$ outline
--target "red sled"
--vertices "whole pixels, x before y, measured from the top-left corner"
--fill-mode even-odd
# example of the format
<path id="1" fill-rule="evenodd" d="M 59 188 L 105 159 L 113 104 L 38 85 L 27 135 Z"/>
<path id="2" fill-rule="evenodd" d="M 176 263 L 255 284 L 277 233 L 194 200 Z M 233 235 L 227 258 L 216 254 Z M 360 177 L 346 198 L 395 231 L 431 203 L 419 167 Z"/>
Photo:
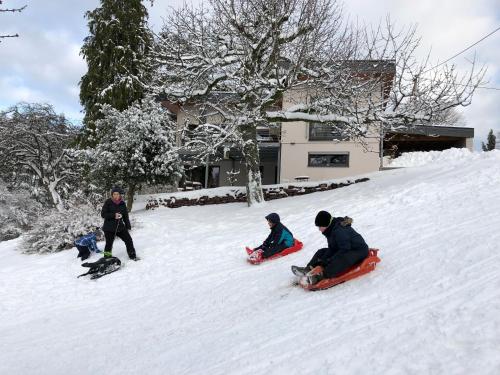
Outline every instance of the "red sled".
<path id="1" fill-rule="evenodd" d="M 374 249 L 370 248 L 369 251 L 368 257 L 364 259 L 361 263 L 355 265 L 336 277 L 322 280 L 315 284 L 311 285 L 308 284 L 304 285 L 299 283 L 304 289 L 314 291 L 327 289 L 373 271 L 376 267 L 376 264 L 382 260 L 377 256 L 379 249 Z"/>
<path id="2" fill-rule="evenodd" d="M 291 247 L 285 249 L 278 253 L 273 255 L 273 256 L 266 258 L 254 258 L 248 257 L 247 260 L 250 263 L 255 265 L 258 264 L 274 259 L 282 257 L 301 250 L 303 247 L 303 243 L 296 239 L 294 239 L 294 245 Z M 248 255 L 251 255 L 254 251 L 255 250 L 248 248 L 250 247 L 246 247 L 246 251 Z"/>

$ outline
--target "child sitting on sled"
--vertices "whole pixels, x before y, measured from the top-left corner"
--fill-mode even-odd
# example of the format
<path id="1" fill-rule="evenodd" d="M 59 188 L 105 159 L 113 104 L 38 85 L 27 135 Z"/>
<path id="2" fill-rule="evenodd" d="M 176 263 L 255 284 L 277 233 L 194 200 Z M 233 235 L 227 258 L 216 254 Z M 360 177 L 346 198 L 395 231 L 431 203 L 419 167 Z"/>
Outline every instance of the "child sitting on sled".
<path id="1" fill-rule="evenodd" d="M 326 238 L 328 243 L 328 247 L 319 249 L 312 258 L 306 267 L 302 267 L 292 266 L 292 272 L 298 276 L 307 276 L 307 283 L 313 285 L 325 278 L 332 278 L 337 276 L 348 269 L 352 266 L 364 260 L 368 255 L 368 246 L 361 235 L 359 234 L 351 227 L 352 219 L 348 217 L 332 217 L 327 211 L 320 211 L 315 218 L 315 224 Z"/>
<path id="2" fill-rule="evenodd" d="M 254 252 L 250 256 L 257 259 L 268 258 L 294 245 L 294 238 L 290 230 L 283 225 L 280 221 L 280 216 L 276 213 L 271 213 L 265 217 L 271 230 L 270 233 L 262 245 L 254 249 Z"/>

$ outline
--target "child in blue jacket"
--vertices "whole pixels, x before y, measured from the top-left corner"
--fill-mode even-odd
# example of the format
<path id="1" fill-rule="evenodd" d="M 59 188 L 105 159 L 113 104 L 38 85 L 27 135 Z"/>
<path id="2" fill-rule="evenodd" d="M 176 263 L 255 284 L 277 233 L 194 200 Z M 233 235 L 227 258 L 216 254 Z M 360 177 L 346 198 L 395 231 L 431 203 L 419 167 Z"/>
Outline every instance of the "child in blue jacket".
<path id="1" fill-rule="evenodd" d="M 270 234 L 268 236 L 262 245 L 254 249 L 254 253 L 251 255 L 256 254 L 257 257 L 256 251 L 262 252 L 262 258 L 267 258 L 272 256 L 280 252 L 289 247 L 293 246 L 294 242 L 294 238 L 290 230 L 283 225 L 280 221 L 280 216 L 276 213 L 271 213 L 265 217 L 271 230 Z"/>

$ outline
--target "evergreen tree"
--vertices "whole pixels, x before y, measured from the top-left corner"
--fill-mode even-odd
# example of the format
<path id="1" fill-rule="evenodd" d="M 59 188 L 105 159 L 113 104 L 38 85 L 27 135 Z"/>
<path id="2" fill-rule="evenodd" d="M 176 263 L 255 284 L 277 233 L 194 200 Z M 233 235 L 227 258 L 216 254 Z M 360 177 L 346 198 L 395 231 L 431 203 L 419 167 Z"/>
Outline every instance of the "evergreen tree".
<path id="1" fill-rule="evenodd" d="M 486 145 L 483 141 L 482 143 L 482 147 L 483 151 L 490 151 L 494 149 L 495 149 L 496 143 L 496 137 L 493 133 L 493 131 L 491 128 L 490 130 L 487 137 L 487 143 Z"/>
<path id="2" fill-rule="evenodd" d="M 99 140 L 94 138 L 95 121 L 102 117 L 99 108 L 105 103 L 120 111 L 127 109 L 134 101 L 142 99 L 144 90 L 143 83 L 148 81 L 148 72 L 144 68 L 144 60 L 148 55 L 152 46 L 153 40 L 152 34 L 147 26 L 148 13 L 146 8 L 140 0 L 101 0 L 101 6 L 92 11 L 86 13 L 90 35 L 85 38 L 81 53 L 87 61 L 88 71 L 82 78 L 80 84 L 80 100 L 85 110 L 84 124 L 86 132 L 81 142 L 84 145 L 94 145 Z"/>
<path id="3" fill-rule="evenodd" d="M 90 165 L 90 178 L 100 186 L 108 186 L 117 181 L 123 181 L 127 189 L 127 207 L 131 211 L 135 191 L 141 184 L 163 184 L 174 183 L 180 179 L 183 173 L 183 169 L 176 144 L 177 123 L 169 119 L 166 111 L 157 103 L 152 100 L 143 100 L 141 104 L 135 103 L 125 110 L 119 111 L 106 104 L 102 107 L 103 118 L 96 121 L 96 134 L 100 141 L 95 148 L 90 148 L 86 151 Z"/>

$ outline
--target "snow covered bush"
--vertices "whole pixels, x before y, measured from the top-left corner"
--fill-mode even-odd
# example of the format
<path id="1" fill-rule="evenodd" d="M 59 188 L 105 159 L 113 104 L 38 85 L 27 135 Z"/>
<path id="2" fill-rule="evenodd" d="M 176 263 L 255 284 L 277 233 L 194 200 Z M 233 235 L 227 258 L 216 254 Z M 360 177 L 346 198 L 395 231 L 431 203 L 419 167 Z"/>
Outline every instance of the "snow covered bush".
<path id="1" fill-rule="evenodd" d="M 73 241 L 78 237 L 96 231 L 102 224 L 102 219 L 100 216 L 100 208 L 90 204 L 74 204 L 60 211 L 54 209 L 39 217 L 33 226 L 32 230 L 26 234 L 21 244 L 21 250 L 26 253 L 51 253 L 74 247 Z"/>
<path id="2" fill-rule="evenodd" d="M 39 215 L 45 211 L 42 204 L 33 199 L 28 191 L 20 189 L 15 191 L 11 191 L 7 188 L 6 184 L 0 181 L 0 241 L 4 241 L 16 238 L 21 235 L 23 231 L 29 230 Z"/>
<path id="3" fill-rule="evenodd" d="M 90 176 L 98 185 L 110 187 L 117 181 L 123 181 L 127 189 L 127 205 L 130 212 L 132 206 L 134 193 L 139 186 L 143 184 L 155 185 L 172 183 L 178 180 L 182 175 L 183 169 L 176 144 L 177 123 L 169 119 L 167 111 L 153 100 L 144 100 L 142 104 L 136 103 L 124 111 L 119 111 L 108 105 L 103 106 L 102 111 L 104 118 L 96 122 L 96 133 L 100 141 L 96 147 L 86 150 L 90 169 Z"/>

